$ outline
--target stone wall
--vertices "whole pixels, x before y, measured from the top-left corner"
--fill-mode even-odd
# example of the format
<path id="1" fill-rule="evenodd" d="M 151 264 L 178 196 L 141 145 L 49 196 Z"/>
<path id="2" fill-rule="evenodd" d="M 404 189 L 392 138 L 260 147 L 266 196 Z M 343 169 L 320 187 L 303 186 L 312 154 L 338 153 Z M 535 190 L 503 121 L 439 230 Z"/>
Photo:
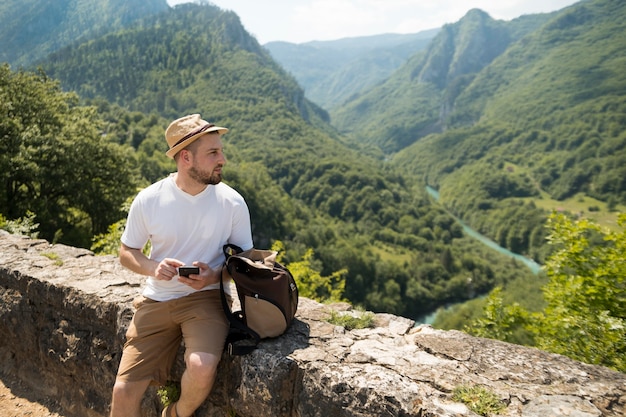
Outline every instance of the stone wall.
<path id="1" fill-rule="evenodd" d="M 307 299 L 301 299 L 296 322 L 283 337 L 266 341 L 252 354 L 241 357 L 223 356 L 215 389 L 197 414 L 201 417 L 234 416 L 242 417 L 415 416 L 476 416 L 466 406 L 452 400 L 452 390 L 460 385 L 481 386 L 495 394 L 508 405 L 502 415 L 531 417 L 562 416 L 626 416 L 626 375 L 602 367 L 586 365 L 558 355 L 492 340 L 471 337 L 461 332 L 436 330 L 429 326 L 415 326 L 411 320 L 386 314 L 376 314 L 377 327 L 370 329 L 349 331 L 326 322 L 330 309 L 349 310 L 347 305 L 324 306 Z M 61 403 L 67 417 L 103 417 L 108 415 L 109 401 L 126 329 L 132 314 L 131 300 L 140 292 L 143 278 L 123 269 L 115 257 L 96 257 L 89 251 L 3 233 L 0 237 L 0 374 L 17 376 L 33 389 Z M 160 406 L 154 389 L 149 389 L 144 402 L 144 416 L 159 416 Z M 172 378 L 177 379 L 183 370 L 180 354 Z"/>

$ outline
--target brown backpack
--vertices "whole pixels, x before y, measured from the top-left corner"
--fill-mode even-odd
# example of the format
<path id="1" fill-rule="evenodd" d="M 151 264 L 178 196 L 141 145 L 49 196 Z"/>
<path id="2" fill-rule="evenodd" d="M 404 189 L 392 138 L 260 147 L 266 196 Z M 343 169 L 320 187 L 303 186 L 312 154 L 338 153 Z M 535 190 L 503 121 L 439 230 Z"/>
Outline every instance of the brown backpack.
<path id="1" fill-rule="evenodd" d="M 245 251 L 234 245 L 229 244 L 224 246 L 224 252 L 226 256 L 224 268 L 233 280 L 241 306 L 241 310 L 232 312 L 225 298 L 223 279 L 220 284 L 221 297 L 225 313 L 231 324 L 225 346 L 231 355 L 239 355 L 246 354 L 254 350 L 262 339 L 280 336 L 288 329 L 294 318 L 298 303 L 298 289 L 291 272 L 285 267 L 276 261 L 277 252 L 269 250 L 250 249 Z"/>

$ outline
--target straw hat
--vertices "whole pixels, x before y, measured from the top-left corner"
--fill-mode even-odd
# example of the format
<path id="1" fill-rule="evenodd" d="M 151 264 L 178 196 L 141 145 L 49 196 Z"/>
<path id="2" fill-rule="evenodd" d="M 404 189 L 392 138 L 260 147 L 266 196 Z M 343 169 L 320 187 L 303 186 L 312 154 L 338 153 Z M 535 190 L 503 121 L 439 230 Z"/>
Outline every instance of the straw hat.
<path id="1" fill-rule="evenodd" d="M 220 134 L 224 134 L 228 132 L 227 128 L 217 126 L 201 119 L 200 114 L 192 114 L 178 119 L 172 122 L 165 131 L 166 140 L 169 146 L 169 150 L 165 153 L 168 157 L 172 158 L 181 150 L 206 133 L 217 132 Z"/>

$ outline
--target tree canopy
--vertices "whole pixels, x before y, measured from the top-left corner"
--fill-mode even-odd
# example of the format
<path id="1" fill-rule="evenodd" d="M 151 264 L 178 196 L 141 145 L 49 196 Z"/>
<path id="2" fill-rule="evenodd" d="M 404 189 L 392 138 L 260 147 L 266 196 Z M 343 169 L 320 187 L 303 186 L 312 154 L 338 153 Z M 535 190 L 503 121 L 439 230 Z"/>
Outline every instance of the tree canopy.
<path id="1" fill-rule="evenodd" d="M 465 328 L 475 335 L 519 343 L 521 334 L 526 334 L 528 344 L 587 363 L 603 365 L 626 373 L 626 262 L 626 214 L 622 214 L 619 219 L 620 231 L 609 231 L 586 219 L 572 220 L 562 214 L 554 213 L 549 220 L 550 229 L 549 240 L 556 249 L 544 266 L 549 280 L 543 289 L 546 306 L 538 312 L 531 312 L 516 303 L 507 304 L 503 302 L 500 288 L 493 290 L 482 315 Z"/>
<path id="2" fill-rule="evenodd" d="M 0 69 L 0 176 L 3 186 L 0 190 L 0 211 L 9 219 L 21 218 L 29 211 L 35 213 L 42 235 L 51 240 L 61 240 L 80 246 L 89 246 L 91 235 L 105 231 L 109 225 L 119 219 L 121 204 L 134 189 L 138 180 L 137 164 L 132 148 L 111 142 L 100 134 L 101 120 L 93 107 L 79 106 L 77 94 L 62 91 L 58 82 L 41 73 L 13 72 L 4 64 Z"/>

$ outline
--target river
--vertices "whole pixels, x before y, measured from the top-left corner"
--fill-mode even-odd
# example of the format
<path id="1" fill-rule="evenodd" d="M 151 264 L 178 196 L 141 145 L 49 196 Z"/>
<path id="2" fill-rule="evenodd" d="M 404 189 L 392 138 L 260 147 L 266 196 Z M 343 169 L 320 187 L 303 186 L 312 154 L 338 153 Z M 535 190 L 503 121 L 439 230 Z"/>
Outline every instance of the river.
<path id="1" fill-rule="evenodd" d="M 517 254 L 499 245 L 495 242 L 471 228 L 460 219 L 448 212 L 462 227 L 466 234 L 482 243 L 490 248 L 521 262 L 529 268 L 533 273 L 538 274 L 542 266 L 533 260 L 519 254 Z M 437 311 L 435 311 L 418 318 L 416 321 L 420 323 L 432 324 L 435 319 Z M 426 190 L 431 197 L 436 201 L 439 201 L 439 192 L 430 186 L 426 186 Z"/>
<path id="2" fill-rule="evenodd" d="M 501 253 L 520 261 L 530 269 L 533 273 L 537 274 L 540 272 L 541 266 L 533 260 L 519 254 L 517 254 L 501 246 L 492 240 L 479 233 L 468 226 L 460 219 L 448 212 L 448 214 L 452 215 L 455 219 L 462 227 L 465 233 L 491 248 Z M 430 196 L 439 202 L 439 195 L 438 191 L 428 185 L 426 189 Z"/>

